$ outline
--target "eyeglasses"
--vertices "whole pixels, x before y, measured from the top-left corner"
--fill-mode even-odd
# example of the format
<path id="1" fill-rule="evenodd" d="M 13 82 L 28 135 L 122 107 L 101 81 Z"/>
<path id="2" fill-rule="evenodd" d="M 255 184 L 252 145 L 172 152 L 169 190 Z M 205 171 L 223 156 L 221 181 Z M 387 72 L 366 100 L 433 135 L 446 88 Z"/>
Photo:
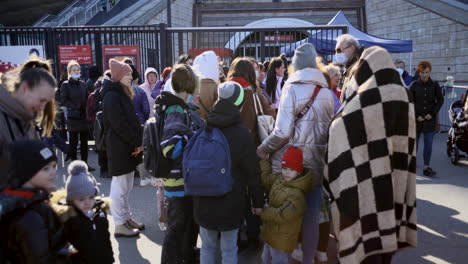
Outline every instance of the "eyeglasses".
<path id="1" fill-rule="evenodd" d="M 348 46 L 342 49 L 340 48 L 338 48 L 334 51 L 336 51 L 336 53 L 341 53 L 346 49 L 352 46 Z"/>

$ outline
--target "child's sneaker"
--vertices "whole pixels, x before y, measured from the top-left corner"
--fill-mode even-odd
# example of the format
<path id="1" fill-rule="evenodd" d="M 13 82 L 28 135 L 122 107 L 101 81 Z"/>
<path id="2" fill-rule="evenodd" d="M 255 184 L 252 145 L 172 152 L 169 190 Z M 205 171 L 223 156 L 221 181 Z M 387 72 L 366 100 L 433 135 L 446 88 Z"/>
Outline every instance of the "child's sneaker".
<path id="1" fill-rule="evenodd" d="M 292 258 L 297 261 L 302 262 L 303 258 L 303 254 L 300 243 L 296 249 L 295 248 L 291 255 Z"/>
<path id="2" fill-rule="evenodd" d="M 317 251 L 316 254 L 315 259 L 316 257 L 316 262 L 314 263 L 319 264 L 324 264 L 328 263 L 328 259 L 327 252 Z"/>

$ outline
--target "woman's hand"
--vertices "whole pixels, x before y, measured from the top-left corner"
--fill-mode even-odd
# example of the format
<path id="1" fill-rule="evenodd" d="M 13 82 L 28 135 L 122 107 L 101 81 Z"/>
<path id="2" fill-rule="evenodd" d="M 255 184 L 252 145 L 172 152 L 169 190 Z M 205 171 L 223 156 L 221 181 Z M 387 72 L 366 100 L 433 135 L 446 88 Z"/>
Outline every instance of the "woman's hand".
<path id="1" fill-rule="evenodd" d="M 428 114 L 423 118 L 426 120 L 431 120 L 432 118 L 433 117 L 429 114 Z"/>
<path id="2" fill-rule="evenodd" d="M 418 116 L 417 119 L 418 122 L 423 122 L 425 119 L 420 116 Z"/>
<path id="3" fill-rule="evenodd" d="M 143 150 L 143 146 L 142 146 L 135 148 L 135 150 L 131 155 L 135 157 L 139 155 Z"/>

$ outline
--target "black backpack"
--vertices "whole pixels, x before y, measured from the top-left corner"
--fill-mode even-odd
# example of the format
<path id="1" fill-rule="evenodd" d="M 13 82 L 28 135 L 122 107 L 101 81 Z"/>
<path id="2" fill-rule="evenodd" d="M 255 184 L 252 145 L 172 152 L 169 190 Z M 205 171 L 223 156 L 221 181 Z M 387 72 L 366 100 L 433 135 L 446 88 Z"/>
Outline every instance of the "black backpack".
<path id="1" fill-rule="evenodd" d="M 162 134 L 164 126 L 165 113 L 161 111 L 160 115 L 156 114 L 145 123 L 143 135 L 143 154 L 144 160 L 143 160 L 145 169 L 154 177 L 159 178 L 168 178 L 170 171 L 173 167 L 173 160 L 166 158 L 163 154 L 161 144 Z"/>

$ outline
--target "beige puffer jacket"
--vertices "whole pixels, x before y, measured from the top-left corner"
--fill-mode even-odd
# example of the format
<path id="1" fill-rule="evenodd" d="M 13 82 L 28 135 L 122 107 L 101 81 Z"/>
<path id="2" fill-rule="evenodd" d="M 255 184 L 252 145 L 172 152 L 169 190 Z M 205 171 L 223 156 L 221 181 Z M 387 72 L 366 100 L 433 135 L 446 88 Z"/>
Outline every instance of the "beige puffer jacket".
<path id="1" fill-rule="evenodd" d="M 334 100 L 331 90 L 325 88 L 328 86 L 325 78 L 320 70 L 311 68 L 307 68 L 294 73 L 289 77 L 283 88 L 274 131 L 259 147 L 261 151 L 272 154 L 273 173 L 280 173 L 282 156 L 289 146 L 293 145 L 301 149 L 304 154 L 304 166 L 312 171 L 314 176 L 313 186 L 319 184 L 323 176 L 323 169 L 325 162 L 325 153 L 328 136 L 328 127 L 334 115 Z M 310 102 L 317 84 L 322 87 L 309 111 L 299 120 L 295 123 L 296 115 Z"/>

